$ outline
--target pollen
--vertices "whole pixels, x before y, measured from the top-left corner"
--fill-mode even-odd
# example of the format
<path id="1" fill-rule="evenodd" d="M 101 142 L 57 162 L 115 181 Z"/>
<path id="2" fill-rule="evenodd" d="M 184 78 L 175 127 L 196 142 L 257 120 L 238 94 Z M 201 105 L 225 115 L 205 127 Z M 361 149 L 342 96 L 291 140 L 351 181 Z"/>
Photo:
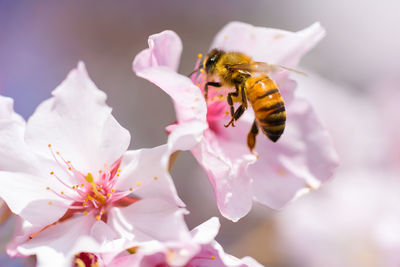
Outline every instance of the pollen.
<path id="1" fill-rule="evenodd" d="M 84 187 L 84 184 L 81 184 L 81 187 Z"/>
<path id="2" fill-rule="evenodd" d="M 75 186 L 72 186 L 72 189 L 75 189 Z"/>
<path id="3" fill-rule="evenodd" d="M 115 192 L 115 189 L 111 189 L 111 192 Z"/>
<path id="4" fill-rule="evenodd" d="M 107 193 L 107 197 L 110 197 L 111 195 L 111 193 Z"/>
<path id="5" fill-rule="evenodd" d="M 86 211 L 84 211 L 84 215 L 88 215 L 88 212 Z"/>
<path id="6" fill-rule="evenodd" d="M 116 176 L 119 177 L 120 175 L 121 174 L 117 173 Z"/>
<path id="7" fill-rule="evenodd" d="M 101 217 L 99 216 L 101 215 L 97 215 L 96 217 L 96 221 L 97 219 L 99 221 Z"/>
<path id="8" fill-rule="evenodd" d="M 118 172 L 121 172 L 123 170 L 119 169 L 118 168 Z"/>
<path id="9" fill-rule="evenodd" d="M 54 172 L 52 171 L 49 173 L 52 175 L 54 175 Z"/>
<path id="10" fill-rule="evenodd" d="M 102 170 L 97 171 L 99 172 L 100 175 L 102 172 Z"/>
<path id="11" fill-rule="evenodd" d="M 70 170 L 72 170 L 72 168 L 70 167 L 67 168 Z"/>
<path id="12" fill-rule="evenodd" d="M 211 256 L 211 260 L 215 260 L 215 256 Z"/>
<path id="13" fill-rule="evenodd" d="M 84 206 L 87 206 L 87 204 L 88 203 L 84 202 L 83 201 L 82 206 L 86 207 Z"/>
<path id="14" fill-rule="evenodd" d="M 134 191 L 133 190 L 132 186 L 131 188 L 129 188 L 130 191 Z"/>
<path id="15" fill-rule="evenodd" d="M 51 148 L 51 144 L 48 144 L 48 147 Z"/>
<path id="16" fill-rule="evenodd" d="M 203 56 L 200 52 L 197 56 L 200 60 Z"/>
<path id="17" fill-rule="evenodd" d="M 152 179 L 157 180 L 158 180 L 158 177 L 156 176 Z"/>
<path id="18" fill-rule="evenodd" d="M 50 187 L 46 187 L 46 190 L 50 190 Z"/>
<path id="19" fill-rule="evenodd" d="M 61 192 L 62 196 L 64 193 L 62 190 Z"/>
<path id="20" fill-rule="evenodd" d="M 141 182 L 139 181 L 135 184 L 138 186 L 142 185 L 141 184 Z"/>

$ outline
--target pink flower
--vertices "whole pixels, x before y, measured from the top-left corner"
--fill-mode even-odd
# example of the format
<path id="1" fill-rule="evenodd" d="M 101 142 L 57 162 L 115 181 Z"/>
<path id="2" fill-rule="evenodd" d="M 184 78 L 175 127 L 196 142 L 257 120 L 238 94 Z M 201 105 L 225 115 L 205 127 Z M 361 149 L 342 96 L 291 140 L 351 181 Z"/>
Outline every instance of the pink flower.
<path id="1" fill-rule="evenodd" d="M 66 80 L 53 91 L 53 97 L 43 102 L 37 109 L 27 123 L 13 111 L 13 103 L 11 99 L 0 96 L 0 196 L 14 213 L 24 219 L 19 228 L 19 233 L 9 246 L 9 255 L 25 255 L 38 254 L 38 262 L 47 262 L 46 255 L 53 254 L 57 258 L 65 257 L 70 260 L 75 253 L 83 251 L 92 252 L 118 251 L 136 244 L 155 239 L 162 241 L 189 238 L 190 235 L 183 220 L 184 205 L 178 197 L 167 168 L 168 160 L 171 151 L 167 144 L 156 148 L 127 151 L 131 135 L 111 116 L 111 108 L 105 104 L 106 95 L 95 86 L 88 76 L 84 64 L 79 62 L 77 69 L 71 71 Z"/>
<path id="2" fill-rule="evenodd" d="M 296 83 L 288 78 L 288 73 L 279 73 L 270 76 L 277 82 L 286 105 L 287 119 L 285 132 L 277 143 L 272 143 L 262 134 L 258 135 L 256 150 L 260 157 L 250 153 L 246 143 L 247 135 L 254 119 L 254 113 L 250 108 L 236 123 L 236 128 L 222 126 L 231 120 L 227 113 L 228 107 L 224 96 L 220 97 L 219 93 L 211 92 L 206 104 L 202 90 L 205 78 L 203 73 L 192 79 L 176 73 L 182 46 L 179 38 L 172 30 L 149 36 L 149 48 L 139 53 L 133 63 L 133 68 L 137 75 L 153 82 L 172 97 L 176 108 L 178 123 L 167 128 L 173 135 L 182 136 L 176 133 L 177 128 L 186 134 L 185 139 L 201 141 L 196 145 L 191 147 L 191 151 L 205 170 L 214 189 L 219 209 L 224 216 L 235 221 L 246 215 L 251 208 L 253 199 L 263 204 L 277 209 L 283 206 L 299 194 L 312 188 L 317 188 L 331 177 L 338 163 L 337 155 L 333 147 L 329 134 L 307 102 L 294 96 Z M 318 23 L 296 33 L 280 30 L 256 27 L 238 22 L 232 22 L 227 25 L 217 34 L 211 47 L 225 50 L 242 52 L 259 61 L 283 65 L 290 68 L 295 67 L 302 55 L 312 48 L 326 33 Z"/>
<path id="3" fill-rule="evenodd" d="M 135 254 L 130 254 L 124 253 L 115 258 L 108 266 L 129 266 L 133 267 L 148 266 L 175 266 L 198 267 L 202 266 L 229 267 L 237 266 L 238 267 L 257 267 L 262 266 L 249 256 L 242 259 L 237 258 L 225 253 L 223 249 L 214 239 L 219 229 L 220 224 L 218 219 L 214 217 L 192 230 L 192 238 L 191 242 L 159 245 L 154 244 L 138 248 Z"/>

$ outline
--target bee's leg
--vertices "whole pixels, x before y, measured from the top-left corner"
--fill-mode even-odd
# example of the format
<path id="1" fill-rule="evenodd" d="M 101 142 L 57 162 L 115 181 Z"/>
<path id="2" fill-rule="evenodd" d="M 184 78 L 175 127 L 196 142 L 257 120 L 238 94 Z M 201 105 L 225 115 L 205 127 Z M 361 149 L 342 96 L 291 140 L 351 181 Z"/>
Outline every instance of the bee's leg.
<path id="1" fill-rule="evenodd" d="M 226 127 L 229 127 L 229 125 L 235 126 L 234 123 L 234 121 L 238 120 L 242 115 L 246 109 L 247 107 L 247 99 L 246 94 L 244 88 L 241 89 L 243 90 L 239 90 L 238 86 L 236 86 L 236 91 L 228 94 L 227 99 L 230 106 L 231 120 L 227 125 L 223 125 Z M 237 97 L 239 96 L 239 92 L 241 92 L 242 104 L 240 105 L 236 111 L 234 111 L 232 96 Z"/>
<path id="2" fill-rule="evenodd" d="M 207 102 L 208 99 L 208 86 L 219 87 L 223 86 L 222 85 L 221 83 L 215 82 L 207 82 L 205 85 L 204 92 L 205 90 L 205 98 Z"/>
<path id="3" fill-rule="evenodd" d="M 232 125 L 232 127 L 235 127 L 234 122 L 235 121 L 239 119 L 242 115 L 246 109 L 244 106 L 245 105 L 240 105 L 236 111 L 235 111 L 233 116 L 232 117 L 230 122 L 226 125 L 223 126 L 228 127 L 230 126 L 228 125 Z"/>
<path id="4" fill-rule="evenodd" d="M 249 133 L 248 132 L 247 140 L 247 144 L 249 148 L 252 153 L 256 143 L 256 136 L 257 136 L 259 132 L 258 127 L 256 120 L 254 120 L 253 124 Z"/>

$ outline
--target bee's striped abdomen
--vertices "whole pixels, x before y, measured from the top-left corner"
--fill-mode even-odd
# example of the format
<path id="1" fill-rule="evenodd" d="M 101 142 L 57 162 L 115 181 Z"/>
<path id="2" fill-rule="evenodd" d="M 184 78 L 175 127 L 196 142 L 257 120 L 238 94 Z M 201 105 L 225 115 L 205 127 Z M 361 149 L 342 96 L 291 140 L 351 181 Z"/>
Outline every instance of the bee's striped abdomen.
<path id="1" fill-rule="evenodd" d="M 280 137 L 284 131 L 286 119 L 286 113 L 283 99 L 275 82 L 267 76 L 262 76 L 248 79 L 246 86 L 247 86 L 247 95 L 255 113 L 257 123 L 264 133 L 271 141 L 276 142 Z"/>

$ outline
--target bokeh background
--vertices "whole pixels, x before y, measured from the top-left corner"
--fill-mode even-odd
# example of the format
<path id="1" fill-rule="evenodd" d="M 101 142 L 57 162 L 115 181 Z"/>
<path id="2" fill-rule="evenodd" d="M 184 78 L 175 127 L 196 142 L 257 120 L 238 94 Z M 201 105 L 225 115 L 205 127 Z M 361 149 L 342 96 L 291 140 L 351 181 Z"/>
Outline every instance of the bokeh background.
<path id="1" fill-rule="evenodd" d="M 400 121 L 399 117 L 400 89 L 400 1 L 351 0 L 322 1 L 316 0 L 293 1 L 253 0 L 212 0 L 193 1 L 185 0 L 109 1 L 105 0 L 17 1 L 0 0 L 0 94 L 15 98 L 15 110 L 27 119 L 40 102 L 49 97 L 51 92 L 81 60 L 85 62 L 91 77 L 99 88 L 108 94 L 108 103 L 113 109 L 114 117 L 132 133 L 131 148 L 153 147 L 167 142 L 164 127 L 175 120 L 174 109 L 168 96 L 155 86 L 135 76 L 131 69 L 132 60 L 137 53 L 147 47 L 148 35 L 168 29 L 174 30 L 182 39 L 184 48 L 180 68 L 181 73 L 188 74 L 192 70 L 198 52 L 206 53 L 215 34 L 228 22 L 236 20 L 259 26 L 279 28 L 294 31 L 300 30 L 319 20 L 326 29 L 327 36 L 318 46 L 303 58 L 300 68 L 311 74 L 308 78 L 293 76 L 299 83 L 298 94 L 310 101 L 331 132 L 342 162 L 334 181 L 289 205 L 283 211 L 275 211 L 256 205 L 248 216 L 234 224 L 219 215 L 212 189 L 204 173 L 189 152 L 181 153 L 173 169 L 173 176 L 178 192 L 192 213 L 185 218 L 191 229 L 212 216 L 219 216 L 223 224 L 217 239 L 227 251 L 239 257 L 249 255 L 270 267 L 349 266 L 400 266 L 400 170 Z M 2 251 L 13 223 L 12 219 L 0 228 L 0 237 Z M 30 263 L 22 260 L 13 261 L 1 254 L 0 266 L 24 266 Z"/>

